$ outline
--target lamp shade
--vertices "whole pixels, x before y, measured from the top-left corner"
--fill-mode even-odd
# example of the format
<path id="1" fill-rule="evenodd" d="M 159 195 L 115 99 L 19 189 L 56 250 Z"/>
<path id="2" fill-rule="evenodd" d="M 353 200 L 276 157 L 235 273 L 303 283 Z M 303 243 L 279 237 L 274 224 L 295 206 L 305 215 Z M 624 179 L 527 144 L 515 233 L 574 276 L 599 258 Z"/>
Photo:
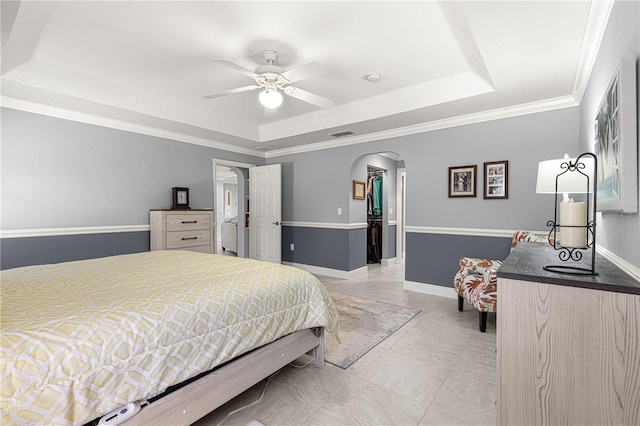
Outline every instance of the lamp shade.
<path id="1" fill-rule="evenodd" d="M 584 164 L 584 168 L 579 168 L 575 171 L 568 171 L 564 173 L 568 168 L 568 164 L 575 164 L 577 158 L 569 158 L 549 160 L 539 162 L 538 167 L 536 190 L 537 193 L 593 193 L 595 184 L 594 179 L 594 160 L 590 157 L 581 157 L 579 163 Z M 587 178 L 585 175 L 589 176 L 587 190 Z M 557 178 L 557 189 L 556 186 L 556 176 Z"/>
<path id="2" fill-rule="evenodd" d="M 284 97 L 275 89 L 266 88 L 264 91 L 259 94 L 259 100 L 262 105 L 267 108 L 271 109 L 279 107 L 282 103 Z"/>

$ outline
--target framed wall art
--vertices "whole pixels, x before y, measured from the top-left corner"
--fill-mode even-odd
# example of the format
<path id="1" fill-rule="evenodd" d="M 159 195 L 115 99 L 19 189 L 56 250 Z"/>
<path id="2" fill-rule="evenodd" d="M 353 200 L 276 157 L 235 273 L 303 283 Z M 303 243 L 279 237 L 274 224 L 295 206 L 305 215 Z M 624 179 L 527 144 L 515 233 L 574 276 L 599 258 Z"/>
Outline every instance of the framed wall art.
<path id="1" fill-rule="evenodd" d="M 484 162 L 484 199 L 508 199 L 508 161 L 496 161 L 494 162 Z"/>
<path id="2" fill-rule="evenodd" d="M 366 189 L 366 183 L 363 181 L 357 180 L 353 180 L 352 189 L 352 196 L 354 200 L 363 200 L 365 199 Z"/>
<path id="3" fill-rule="evenodd" d="M 477 165 L 470 165 L 468 166 L 463 166 L 449 167 L 449 198 L 468 197 L 476 197 L 476 175 Z"/>
<path id="4" fill-rule="evenodd" d="M 613 76 L 607 88 L 596 114 L 594 125 L 594 152 L 598 159 L 597 206 L 597 211 L 618 211 L 626 213 L 638 213 L 638 172 L 637 157 L 638 143 L 636 121 L 636 65 L 635 56 L 631 55 L 622 58 L 620 65 Z"/>

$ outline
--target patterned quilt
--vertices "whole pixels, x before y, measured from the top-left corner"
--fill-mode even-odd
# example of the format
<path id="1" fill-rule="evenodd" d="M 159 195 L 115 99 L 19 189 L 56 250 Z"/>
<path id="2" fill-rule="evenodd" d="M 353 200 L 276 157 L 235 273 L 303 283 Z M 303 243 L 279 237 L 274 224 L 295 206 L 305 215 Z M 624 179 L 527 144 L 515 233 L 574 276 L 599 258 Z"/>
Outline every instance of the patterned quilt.
<path id="1" fill-rule="evenodd" d="M 1 275 L 0 424 L 82 424 L 125 404 L 159 394 L 168 387 L 186 380 L 242 354 L 300 329 L 323 326 L 330 332 L 337 328 L 337 312 L 322 283 L 311 274 L 296 268 L 253 260 L 183 251 L 155 251 L 143 253 L 52 265 L 34 266 L 3 271 Z"/>

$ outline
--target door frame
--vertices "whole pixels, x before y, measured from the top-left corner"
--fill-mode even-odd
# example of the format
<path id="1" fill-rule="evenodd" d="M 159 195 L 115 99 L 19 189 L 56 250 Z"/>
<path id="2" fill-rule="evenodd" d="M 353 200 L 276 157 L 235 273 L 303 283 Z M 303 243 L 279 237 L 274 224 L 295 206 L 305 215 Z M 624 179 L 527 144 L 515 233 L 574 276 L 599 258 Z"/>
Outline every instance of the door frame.
<path id="1" fill-rule="evenodd" d="M 245 222 L 244 219 L 247 212 L 245 199 L 249 192 L 245 192 L 245 179 L 242 174 L 235 170 L 234 171 L 238 177 L 238 233 L 237 237 L 238 251 L 238 257 L 249 258 L 249 243 L 245 244 L 245 235 L 249 236 L 248 229 L 244 227 Z M 217 241 L 219 224 L 215 221 L 218 206 L 217 203 L 217 165 L 225 166 L 238 169 L 243 168 L 249 169 L 256 166 L 256 164 L 246 163 L 228 160 L 213 158 L 213 191 L 212 189 L 214 220 L 214 253 L 217 253 Z M 242 180 L 242 189 L 241 187 Z"/>
<path id="2" fill-rule="evenodd" d="M 406 243 L 405 234 L 406 212 L 406 168 L 398 168 L 397 173 L 396 186 L 397 184 L 396 201 L 396 221 L 397 225 L 396 230 L 396 257 L 400 260 L 404 260 L 405 254 L 405 247 Z"/>

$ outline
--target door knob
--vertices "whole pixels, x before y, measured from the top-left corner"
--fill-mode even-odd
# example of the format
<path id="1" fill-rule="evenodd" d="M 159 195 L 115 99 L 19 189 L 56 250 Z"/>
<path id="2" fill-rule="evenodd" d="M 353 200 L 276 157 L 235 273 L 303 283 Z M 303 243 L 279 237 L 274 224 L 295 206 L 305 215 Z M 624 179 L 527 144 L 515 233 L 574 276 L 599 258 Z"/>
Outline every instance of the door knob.
<path id="1" fill-rule="evenodd" d="M 278 221 L 271 223 L 275 225 L 280 225 L 280 222 Z"/>

